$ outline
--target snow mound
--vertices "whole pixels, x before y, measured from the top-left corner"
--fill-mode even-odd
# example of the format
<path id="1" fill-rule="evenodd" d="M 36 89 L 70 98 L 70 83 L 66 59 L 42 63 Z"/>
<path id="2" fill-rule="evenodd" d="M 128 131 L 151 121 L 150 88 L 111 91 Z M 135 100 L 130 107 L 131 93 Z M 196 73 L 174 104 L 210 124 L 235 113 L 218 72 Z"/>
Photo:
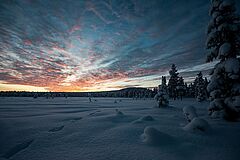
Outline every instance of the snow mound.
<path id="1" fill-rule="evenodd" d="M 196 117 L 198 117 L 196 111 L 196 109 L 192 106 L 185 106 L 183 109 L 183 113 L 187 120 L 190 122 Z"/>
<path id="2" fill-rule="evenodd" d="M 144 132 L 141 136 L 144 143 L 151 145 L 155 145 L 158 146 L 162 145 L 163 146 L 171 144 L 175 142 L 175 139 L 171 136 L 165 133 L 163 133 L 153 127 L 151 127 L 147 126 L 144 130 Z"/>
<path id="3" fill-rule="evenodd" d="M 124 115 L 123 112 L 119 111 L 121 110 L 116 109 L 115 112 L 116 110 L 116 115 L 120 115 L 118 116 Z"/>
<path id="4" fill-rule="evenodd" d="M 195 118 L 183 128 L 184 130 L 193 132 L 195 131 L 199 131 L 204 132 L 208 130 L 209 129 L 209 125 L 207 121 L 201 118 L 195 117 L 197 118 Z"/>

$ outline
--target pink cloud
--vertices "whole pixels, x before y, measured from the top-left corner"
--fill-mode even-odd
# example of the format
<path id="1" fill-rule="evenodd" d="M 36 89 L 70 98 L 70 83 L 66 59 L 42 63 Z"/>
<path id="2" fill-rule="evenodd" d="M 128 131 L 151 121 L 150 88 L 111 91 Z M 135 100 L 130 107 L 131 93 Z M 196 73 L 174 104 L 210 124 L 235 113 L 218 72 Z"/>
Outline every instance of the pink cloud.
<path id="1" fill-rule="evenodd" d="M 27 45 L 32 45 L 32 41 L 27 39 L 25 41 L 24 39 L 24 44 Z"/>
<path id="2" fill-rule="evenodd" d="M 81 28 L 81 26 L 79 25 L 74 25 L 69 31 L 70 34 L 74 33 L 75 31 L 79 31 Z"/>

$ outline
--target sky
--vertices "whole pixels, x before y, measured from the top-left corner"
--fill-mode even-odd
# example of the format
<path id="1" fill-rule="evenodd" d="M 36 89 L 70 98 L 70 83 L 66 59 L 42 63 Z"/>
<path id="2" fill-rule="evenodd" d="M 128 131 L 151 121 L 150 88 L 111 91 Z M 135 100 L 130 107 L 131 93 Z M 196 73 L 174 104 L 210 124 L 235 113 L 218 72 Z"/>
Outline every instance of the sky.
<path id="1" fill-rule="evenodd" d="M 186 82 L 191 82 L 199 71 L 203 71 L 206 77 L 215 63 L 205 63 L 206 57 L 205 43 L 206 37 L 206 30 L 209 19 L 208 11 L 210 4 L 210 0 L 96 0 L 0 0 L 0 91 L 12 90 L 39 91 L 63 91 L 67 92 L 84 91 L 95 91 L 114 90 L 129 87 L 154 87 L 161 83 L 160 79 L 163 75 L 167 76 L 172 64 L 176 64 L 179 72 Z"/>

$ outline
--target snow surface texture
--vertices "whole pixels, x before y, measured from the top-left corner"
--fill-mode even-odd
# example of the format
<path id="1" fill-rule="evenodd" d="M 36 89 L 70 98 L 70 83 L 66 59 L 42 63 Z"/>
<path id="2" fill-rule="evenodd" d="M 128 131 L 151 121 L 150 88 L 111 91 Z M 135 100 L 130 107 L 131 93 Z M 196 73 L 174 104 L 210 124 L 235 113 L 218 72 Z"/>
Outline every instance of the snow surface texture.
<path id="1" fill-rule="evenodd" d="M 144 116 L 132 122 L 135 123 L 142 123 L 150 121 L 154 121 L 154 118 L 152 116 L 148 115 L 146 116 Z"/>
<path id="2" fill-rule="evenodd" d="M 9 159 L 14 160 L 51 160 L 55 159 L 60 160 L 104 160 L 108 159 L 115 160 L 130 160 L 134 159 L 141 160 L 157 160 L 161 159 L 168 160 L 200 160 L 204 159 L 219 160 L 238 160 L 240 156 L 240 126 L 239 122 L 232 123 L 220 120 L 215 120 L 209 117 L 206 108 L 209 102 L 198 103 L 195 99 L 183 99 L 183 101 L 170 101 L 169 107 L 161 108 L 154 108 L 155 100 L 151 99 L 143 100 L 122 99 L 121 103 L 117 98 L 118 103 L 113 102 L 117 99 L 111 98 L 96 98 L 97 101 L 89 102 L 89 98 L 81 98 L 75 97 L 47 99 L 39 97 L 35 99 L 33 98 L 0 98 L 0 159 L 5 160 Z M 183 107 L 193 105 L 201 120 L 195 118 L 188 124 L 182 114 Z M 204 119 L 208 122 L 211 127 L 211 132 L 200 131 L 206 128 L 201 119 Z M 190 130 L 183 130 L 182 126 L 186 126 Z M 203 127 L 199 131 L 199 126 Z M 133 123 L 137 121 L 141 123 Z"/>

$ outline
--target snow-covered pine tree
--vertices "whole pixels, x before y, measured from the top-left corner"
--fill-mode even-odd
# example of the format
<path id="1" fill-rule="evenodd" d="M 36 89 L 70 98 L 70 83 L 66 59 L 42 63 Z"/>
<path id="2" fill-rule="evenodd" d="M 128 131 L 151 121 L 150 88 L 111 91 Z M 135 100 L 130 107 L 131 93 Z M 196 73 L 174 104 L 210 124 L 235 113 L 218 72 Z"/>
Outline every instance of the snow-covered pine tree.
<path id="1" fill-rule="evenodd" d="M 205 77 L 204 82 L 204 86 L 206 94 L 206 99 L 210 98 L 209 97 L 209 94 L 207 90 L 207 87 L 209 83 L 208 79 Z"/>
<path id="2" fill-rule="evenodd" d="M 185 81 L 185 96 L 188 96 L 189 92 L 189 88 L 187 83 Z"/>
<path id="3" fill-rule="evenodd" d="M 195 95 L 195 88 L 193 83 L 190 83 L 188 86 L 188 91 L 187 95 L 190 97 L 194 97 Z"/>
<path id="4" fill-rule="evenodd" d="M 177 95 L 180 96 L 180 97 L 182 101 L 182 98 L 185 92 L 185 86 L 183 77 L 179 77 L 179 79 L 177 83 L 177 88 L 176 86 L 177 90 Z"/>
<path id="5" fill-rule="evenodd" d="M 166 77 L 164 76 L 162 76 L 162 83 L 163 84 L 159 85 L 159 89 L 158 92 L 154 97 L 154 98 L 158 103 L 159 108 L 165 106 L 167 106 L 169 102 L 168 97 L 167 90 L 166 81 Z"/>
<path id="6" fill-rule="evenodd" d="M 211 102 L 209 108 L 208 107 L 209 113 L 212 117 L 223 117 L 229 120 L 233 120 L 239 117 L 240 103 L 240 60 L 238 56 L 240 55 L 240 18 L 235 12 L 236 10 L 234 6 L 236 4 L 230 0 L 212 0 L 210 11 L 211 20 L 208 26 L 208 36 L 206 46 L 209 51 L 207 58 L 207 62 L 213 61 L 213 59 L 218 59 L 221 61 L 215 65 L 210 81 L 207 88 L 210 93 L 210 98 Z"/>
<path id="7" fill-rule="evenodd" d="M 166 76 L 162 76 L 162 85 L 166 86 Z"/>
<path id="8" fill-rule="evenodd" d="M 196 93 L 195 94 L 198 101 L 200 102 L 206 99 L 207 97 L 206 86 L 205 81 L 202 76 L 202 74 L 200 71 L 197 75 L 197 78 L 195 79 L 196 87 L 195 85 L 196 89 L 195 88 Z"/>
<path id="9" fill-rule="evenodd" d="M 165 90 L 167 93 L 167 87 L 166 80 L 166 76 L 162 76 L 162 81 L 161 88 Z"/>
<path id="10" fill-rule="evenodd" d="M 179 72 L 178 74 L 175 64 L 172 64 L 171 70 L 169 71 L 170 77 L 168 84 L 169 93 L 170 97 L 171 97 L 175 100 L 177 96 L 177 90 L 176 88 L 178 84 L 179 75 L 178 77 Z"/>

